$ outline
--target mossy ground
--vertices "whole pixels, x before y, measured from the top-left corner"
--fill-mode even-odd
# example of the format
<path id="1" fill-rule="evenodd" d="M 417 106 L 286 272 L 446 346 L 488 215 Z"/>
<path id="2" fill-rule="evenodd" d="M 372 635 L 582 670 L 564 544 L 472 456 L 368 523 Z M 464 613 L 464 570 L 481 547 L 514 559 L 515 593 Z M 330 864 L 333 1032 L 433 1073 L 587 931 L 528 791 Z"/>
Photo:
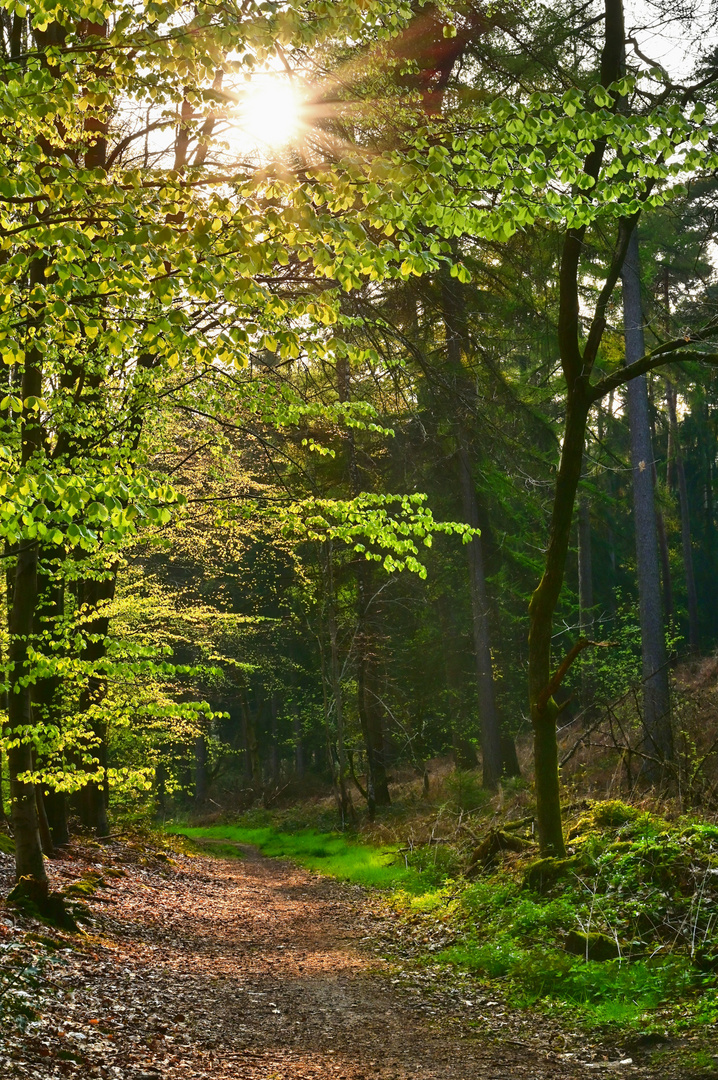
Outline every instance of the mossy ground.
<path id="1" fill-rule="evenodd" d="M 498 988 L 517 1006 L 532 1005 L 562 1011 L 590 1026 L 663 1031 L 714 1023 L 718 1018 L 718 826 L 698 819 L 669 819 L 617 801 L 583 805 L 569 820 L 568 858 L 548 867 L 531 842 L 530 818 L 519 828 L 510 819 L 501 822 L 528 842 L 521 850 L 500 850 L 484 864 L 471 861 L 483 838 L 480 818 L 470 818 L 469 838 L 456 829 L 453 843 L 400 843 L 401 831 L 413 828 L 408 818 L 395 809 L 383 829 L 395 842 L 377 843 L 383 826 L 373 826 L 370 836 L 339 834 L 306 827 L 306 818 L 284 816 L 274 825 L 270 814 L 238 823 L 173 828 L 197 841 L 256 845 L 265 855 L 290 858 L 309 869 L 388 892 L 387 903 L 407 922 L 419 928 L 439 927 L 452 944 L 424 956 L 427 963 L 457 967 Z"/>

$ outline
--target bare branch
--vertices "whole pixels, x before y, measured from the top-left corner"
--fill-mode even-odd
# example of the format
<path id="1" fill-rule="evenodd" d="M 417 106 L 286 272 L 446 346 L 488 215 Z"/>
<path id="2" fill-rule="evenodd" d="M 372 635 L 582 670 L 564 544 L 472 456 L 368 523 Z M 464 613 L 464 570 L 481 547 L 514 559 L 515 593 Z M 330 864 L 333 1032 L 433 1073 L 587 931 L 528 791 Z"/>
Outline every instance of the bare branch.
<path id="1" fill-rule="evenodd" d="M 615 643 L 606 641 L 598 642 L 583 637 L 578 639 L 554 673 L 546 686 L 539 696 L 537 704 L 540 709 L 545 708 L 551 698 L 559 688 L 573 663 L 583 650 L 590 646 L 597 647 L 610 647 Z"/>

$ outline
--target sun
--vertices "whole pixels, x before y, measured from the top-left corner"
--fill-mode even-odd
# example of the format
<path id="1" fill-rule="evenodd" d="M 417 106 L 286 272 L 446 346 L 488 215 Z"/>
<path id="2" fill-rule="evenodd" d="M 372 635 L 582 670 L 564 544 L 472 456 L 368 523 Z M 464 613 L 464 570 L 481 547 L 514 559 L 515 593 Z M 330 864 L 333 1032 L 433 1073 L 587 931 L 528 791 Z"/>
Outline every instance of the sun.
<path id="1" fill-rule="evenodd" d="M 295 140 L 300 133 L 302 125 L 301 112 L 301 101 L 295 87 L 290 83 L 270 76 L 255 85 L 250 85 L 238 110 L 238 124 L 245 136 L 255 144 L 278 148 Z"/>

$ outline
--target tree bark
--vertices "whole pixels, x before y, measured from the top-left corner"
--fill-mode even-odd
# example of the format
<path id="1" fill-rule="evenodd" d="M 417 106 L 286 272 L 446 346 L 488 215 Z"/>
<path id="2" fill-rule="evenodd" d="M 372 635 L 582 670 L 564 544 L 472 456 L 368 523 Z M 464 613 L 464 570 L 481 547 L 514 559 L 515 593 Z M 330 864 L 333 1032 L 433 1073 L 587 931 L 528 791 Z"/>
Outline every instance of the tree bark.
<path id="1" fill-rule="evenodd" d="M 672 627 L 674 619 L 674 614 L 672 580 L 670 565 L 670 553 L 664 517 L 659 505 L 656 505 L 656 528 L 660 555 L 664 613 L 667 627 Z M 654 462 L 652 470 L 653 489 L 657 491 L 658 480 L 656 467 Z"/>
<path id="2" fill-rule="evenodd" d="M 89 675 L 88 684 L 81 696 L 80 711 L 88 715 L 88 725 L 95 741 L 93 752 L 100 778 L 89 780 L 79 792 L 80 816 L 83 824 L 101 837 L 109 833 L 107 810 L 107 723 L 100 714 L 107 690 L 107 680 L 99 673 Z M 109 577 L 99 580 L 87 579 L 83 582 L 82 599 L 89 612 L 95 612 L 85 625 L 86 642 L 81 654 L 82 661 L 98 664 L 106 655 L 109 618 L 105 605 L 113 599 L 116 585 L 116 571 L 112 569 Z"/>
<path id="3" fill-rule="evenodd" d="M 483 553 L 480 536 L 476 536 L 466 545 L 469 570 L 469 580 L 472 614 L 472 623 L 481 733 L 482 761 L 482 784 L 490 790 L 495 790 L 502 775 L 502 754 L 500 726 L 496 701 L 489 628 L 489 604 L 486 587 Z M 469 456 L 465 446 L 461 444 L 458 456 L 464 521 L 472 527 L 478 528 L 478 509 Z"/>
<path id="4" fill-rule="evenodd" d="M 642 652 L 643 692 L 643 722 L 645 733 L 646 760 L 644 774 L 651 782 L 661 780 L 665 774 L 664 766 L 673 756 L 668 669 L 662 609 L 653 479 L 653 457 L 646 377 L 641 376 L 628 382 L 627 397 L 630 430 L 634 520 Z M 637 230 L 633 229 L 622 273 L 626 365 L 644 356 L 643 311 L 640 288 L 640 268 Z"/>
<path id="5" fill-rule="evenodd" d="M 586 492 L 579 494 L 577 515 L 578 553 L 579 630 L 582 637 L 590 639 L 594 636 L 594 603 L 592 557 L 592 537 L 590 503 Z M 584 660 L 581 670 L 581 689 L 582 715 L 585 722 L 593 714 L 592 698 L 594 689 L 591 666 Z M 585 454 L 582 471 L 585 476 L 587 467 Z"/>
<path id="6" fill-rule="evenodd" d="M 62 616 L 64 609 L 64 590 L 62 584 L 54 576 L 51 564 L 56 557 L 64 555 L 64 551 L 42 548 L 40 554 L 38 581 L 38 603 L 35 622 L 37 635 L 41 634 L 46 626 L 53 627 Z M 60 676 L 54 673 L 36 680 L 33 692 L 33 714 L 36 723 L 59 729 L 63 725 L 59 700 L 61 684 Z M 65 846 L 70 840 L 67 813 L 67 796 L 50 785 L 43 791 L 43 807 L 54 846 Z"/>
<path id="7" fill-rule="evenodd" d="M 207 752 L 207 743 L 204 734 L 200 734 L 195 739 L 195 802 L 199 805 L 203 804 L 207 801 L 208 791 Z"/>
<path id="8" fill-rule="evenodd" d="M 561 815 L 556 720 L 559 710 L 551 694 L 551 645 L 553 617 L 563 583 L 575 498 L 581 472 L 588 412 L 593 400 L 589 378 L 606 323 L 606 307 L 612 294 L 627 237 L 628 222 L 621 222 L 613 262 L 602 288 L 583 352 L 580 343 L 582 336 L 579 295 L 580 261 L 584 245 L 585 227 L 568 229 L 564 239 L 559 274 L 559 309 L 558 340 L 562 368 L 566 384 L 566 406 L 563 439 L 554 497 L 543 576 L 529 604 L 529 700 L 533 730 L 539 841 L 542 854 L 561 856 L 565 854 Z M 622 0 L 604 0 L 605 36 L 601 59 L 601 84 L 607 87 L 622 75 L 625 64 L 625 31 Z M 605 141 L 598 140 L 584 162 L 585 174 L 598 178 L 605 150 Z"/>
<path id="9" fill-rule="evenodd" d="M 666 390 L 673 457 L 679 500 L 682 552 L 686 589 L 688 616 L 688 637 L 690 651 L 696 655 L 700 649 L 700 642 L 697 595 L 693 562 L 689 505 L 684 463 L 680 443 L 677 413 L 677 395 L 675 387 L 668 380 Z"/>
<path id="10" fill-rule="evenodd" d="M 492 658 L 488 599 L 481 537 L 477 534 L 466 546 L 472 621 L 482 754 L 482 782 L 490 791 L 496 788 L 503 772 L 500 722 L 497 708 Z M 446 361 L 449 379 L 454 391 L 455 428 L 458 445 L 457 457 L 462 508 L 465 522 L 475 528 L 479 527 L 479 515 L 469 450 L 470 441 L 462 414 L 461 398 L 472 400 L 475 396 L 474 389 L 469 385 L 462 363 L 462 355 L 469 346 L 463 299 L 458 281 L 443 274 L 441 281 L 442 308 L 446 337 Z"/>
<path id="11" fill-rule="evenodd" d="M 551 643 L 554 613 L 562 587 L 570 537 L 574 503 L 580 477 L 589 404 L 584 383 L 578 380 L 568 392 L 564 436 L 556 485 L 544 572 L 540 583 L 532 596 L 529 607 L 529 697 L 534 738 L 534 756 L 539 838 L 542 854 L 565 855 L 561 815 L 556 722 L 559 710 L 552 696 L 545 700 L 545 693 L 551 679 Z"/>
<path id="12" fill-rule="evenodd" d="M 378 806 L 389 806 L 391 802 L 387 779 L 383 723 L 376 687 L 376 659 L 370 614 L 371 596 L 371 573 L 369 563 L 360 556 L 355 565 L 355 573 L 357 585 L 357 631 L 355 637 L 357 657 L 357 707 L 367 755 L 367 791 L 370 817 Z M 364 490 L 359 475 L 356 446 L 352 429 L 347 436 L 349 455 L 348 462 L 352 493 L 355 498 Z M 347 402 L 351 399 L 349 369 L 346 359 L 341 359 L 337 365 L 338 396 L 341 402 Z"/>
<path id="13" fill-rule="evenodd" d="M 35 540 L 20 540 L 12 589 L 12 601 L 9 618 L 9 661 L 8 734 L 12 742 L 8 751 L 10 782 L 11 814 L 16 854 L 16 878 L 31 878 L 35 889 L 45 893 L 49 887 L 44 865 L 34 784 L 20 778 L 22 774 L 33 772 L 33 742 L 20 732 L 24 728 L 31 729 L 33 724 L 29 648 L 33 635 L 38 593 L 38 545 Z M 42 432 L 37 418 L 31 409 L 23 412 L 21 435 L 21 465 L 27 468 L 42 445 Z M 23 402 L 30 397 L 40 398 L 42 394 L 42 355 L 35 347 L 26 351 L 21 393 Z M 38 257 L 31 265 L 29 277 L 29 291 L 44 280 L 46 258 Z"/>
<path id="14" fill-rule="evenodd" d="M 443 589 L 439 594 L 436 605 L 438 619 L 441 630 L 441 647 L 443 655 L 451 740 L 454 762 L 458 769 L 472 769 L 478 767 L 478 758 L 473 744 L 467 736 L 466 719 L 462 705 L 462 669 L 461 658 L 463 651 L 457 630 L 451 600 Z"/>

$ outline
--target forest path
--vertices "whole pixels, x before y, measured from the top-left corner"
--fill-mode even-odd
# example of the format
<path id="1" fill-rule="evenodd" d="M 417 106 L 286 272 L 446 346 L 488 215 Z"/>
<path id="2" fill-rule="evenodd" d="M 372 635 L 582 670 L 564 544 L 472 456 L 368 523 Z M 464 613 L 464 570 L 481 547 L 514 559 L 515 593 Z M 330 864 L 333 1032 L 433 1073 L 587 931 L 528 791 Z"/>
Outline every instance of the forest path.
<path id="1" fill-rule="evenodd" d="M 43 1008 L 42 1028 L 18 1039 L 6 1075 L 36 1080 L 65 1077 L 105 1077 L 111 1080 L 446 1080 L 572 1080 L 576 1077 L 650 1074 L 632 1064 L 606 1061 L 595 1050 L 570 1054 L 541 1017 L 513 1013 L 479 995 L 464 1001 L 467 991 L 407 969 L 402 979 L 392 965 L 378 958 L 374 939 L 382 924 L 363 890 L 310 874 L 284 861 L 269 860 L 246 848 L 244 858 L 233 860 L 181 856 L 170 872 L 120 862 L 126 876 L 88 904 L 100 917 L 100 926 L 84 949 L 53 966 L 52 978 L 59 991 Z M 62 864 L 55 864 L 55 876 L 63 877 Z"/>

